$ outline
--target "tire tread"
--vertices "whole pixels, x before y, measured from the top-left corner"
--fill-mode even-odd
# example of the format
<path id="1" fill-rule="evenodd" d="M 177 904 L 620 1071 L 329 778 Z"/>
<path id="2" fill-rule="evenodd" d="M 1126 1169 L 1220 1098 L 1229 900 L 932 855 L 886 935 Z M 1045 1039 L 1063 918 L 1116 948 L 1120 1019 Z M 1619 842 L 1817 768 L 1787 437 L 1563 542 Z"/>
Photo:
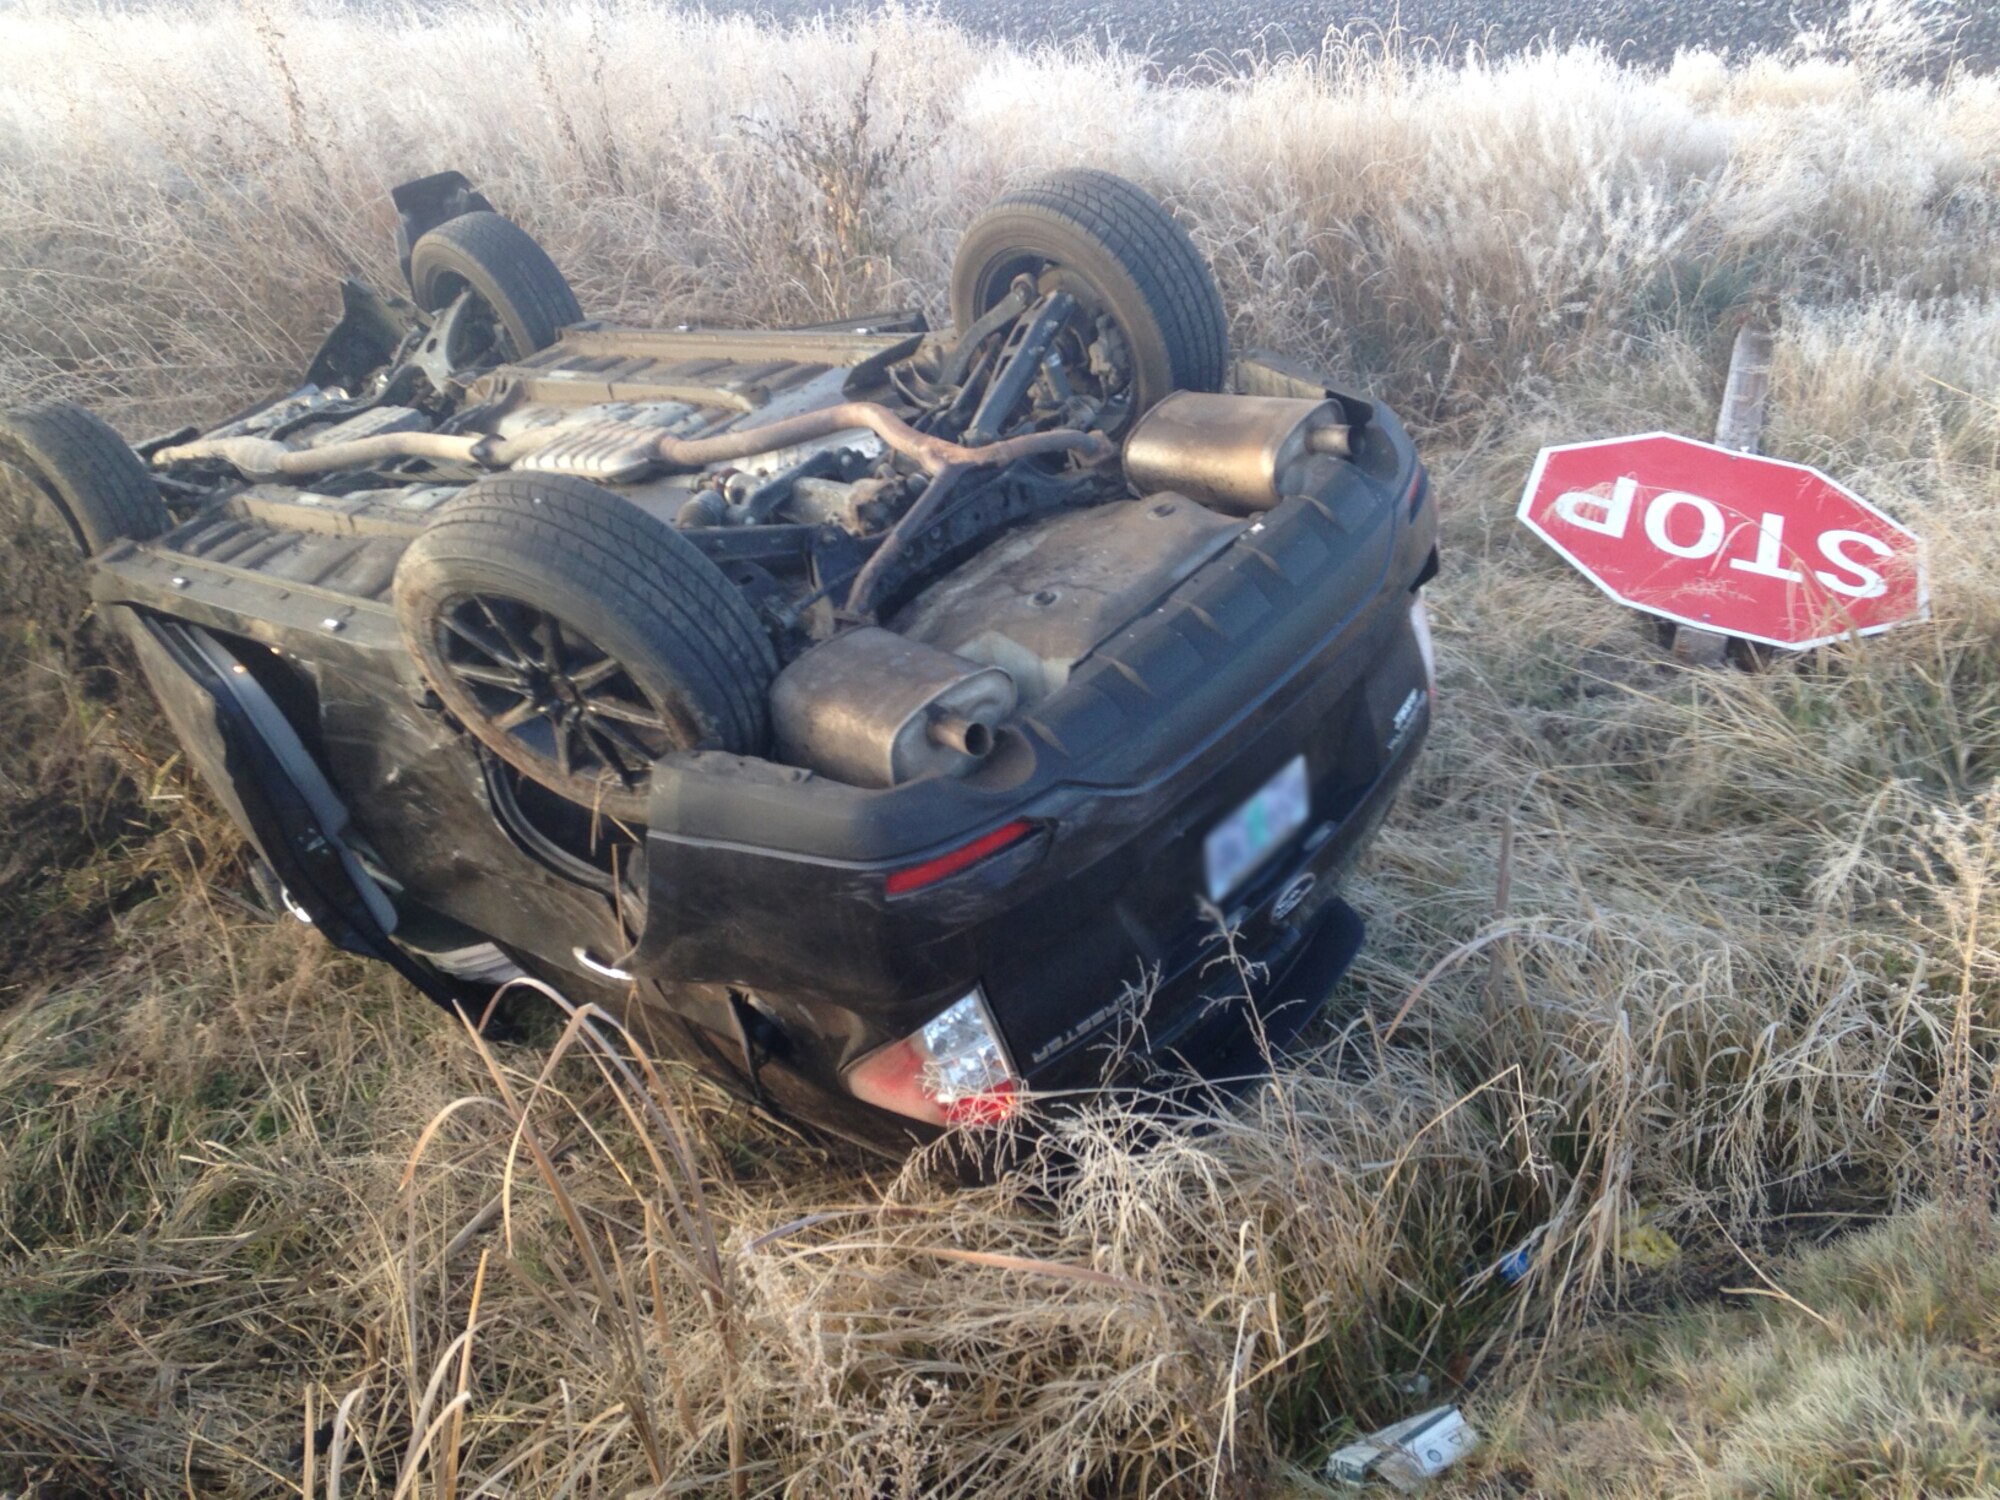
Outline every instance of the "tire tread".
<path id="1" fill-rule="evenodd" d="M 1159 201 L 1137 185 L 1110 172 L 1086 167 L 1056 172 L 998 198 L 982 217 L 1026 212 L 1077 227 L 1097 240 L 1122 264 L 1158 320 L 1168 346 L 1177 389 L 1220 390 L 1228 375 L 1227 321 L 1212 271 L 1185 229 Z"/>
<path id="2" fill-rule="evenodd" d="M 741 593 L 710 560 L 665 523 L 614 493 L 575 476 L 508 474 L 486 479 L 443 507 L 407 551 L 398 575 L 397 607 L 417 659 L 422 602 L 405 584 L 406 570 L 463 562 L 518 575 L 535 589 L 528 602 L 572 620 L 578 607 L 611 615 L 631 628 L 653 653 L 662 673 L 685 688 L 688 710 L 713 723 L 722 749 L 757 754 L 769 741 L 768 693 L 778 665 L 770 639 Z"/>
<path id="3" fill-rule="evenodd" d="M 515 351 L 520 358 L 552 344 L 563 326 L 583 320 L 580 306 L 565 277 L 540 245 L 514 222 L 493 211 L 474 211 L 446 221 L 420 237 L 411 251 L 411 280 L 419 302 L 435 312 L 448 298 L 438 295 L 436 277 L 449 274 L 467 282 L 487 300 L 518 344 L 524 339 L 534 347 Z"/>
<path id="4" fill-rule="evenodd" d="M 0 457 L 10 450 L 39 473 L 64 506 L 64 516 L 87 552 L 95 554 L 119 539 L 143 540 L 163 534 L 172 523 L 158 489 L 145 464 L 117 432 L 88 409 L 68 400 L 52 400 L 0 412 Z"/>

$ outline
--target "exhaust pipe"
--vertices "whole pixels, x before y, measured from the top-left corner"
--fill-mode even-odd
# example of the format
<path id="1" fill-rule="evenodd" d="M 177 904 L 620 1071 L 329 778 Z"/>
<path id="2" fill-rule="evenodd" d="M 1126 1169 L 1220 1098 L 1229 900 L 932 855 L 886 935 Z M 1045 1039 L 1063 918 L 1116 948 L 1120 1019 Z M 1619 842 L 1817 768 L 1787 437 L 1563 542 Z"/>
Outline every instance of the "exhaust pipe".
<path id="1" fill-rule="evenodd" d="M 854 629 L 810 649 L 779 674 L 770 693 L 773 724 L 782 758 L 849 785 L 882 789 L 932 774 L 963 775 L 978 766 L 996 748 L 995 728 L 1013 712 L 1017 698 L 1014 680 L 1000 668 L 982 665 L 873 626 Z"/>
<path id="2" fill-rule="evenodd" d="M 965 446 L 921 432 L 878 403 L 848 402 L 749 428 L 691 440 L 659 434 L 656 429 L 628 428 L 641 461 L 656 461 L 675 470 L 692 471 L 717 463 L 756 456 L 840 432 L 866 428 L 933 476 L 948 468 L 1003 465 L 1027 457 L 1073 451 L 1085 464 L 1102 463 L 1117 451 L 1103 434 L 1064 428 L 1032 433 L 983 445 Z M 212 459 L 226 462 L 250 479 L 304 476 L 409 457 L 505 469 L 568 434 L 561 427 L 536 430 L 512 439 L 432 433 L 388 433 L 299 450 L 272 439 L 249 436 L 202 440 L 161 449 L 152 458 L 156 466 Z"/>

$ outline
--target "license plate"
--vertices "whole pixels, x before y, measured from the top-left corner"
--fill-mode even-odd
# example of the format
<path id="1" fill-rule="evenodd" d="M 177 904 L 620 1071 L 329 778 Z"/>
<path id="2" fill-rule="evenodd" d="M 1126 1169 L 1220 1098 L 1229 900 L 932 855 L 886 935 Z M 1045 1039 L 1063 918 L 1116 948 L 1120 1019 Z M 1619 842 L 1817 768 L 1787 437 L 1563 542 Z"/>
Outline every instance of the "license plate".
<path id="1" fill-rule="evenodd" d="M 1308 821 L 1310 797 L 1306 760 L 1303 755 L 1294 758 L 1255 794 L 1209 833 L 1205 842 L 1205 865 L 1209 899 L 1219 902 L 1242 883 Z"/>

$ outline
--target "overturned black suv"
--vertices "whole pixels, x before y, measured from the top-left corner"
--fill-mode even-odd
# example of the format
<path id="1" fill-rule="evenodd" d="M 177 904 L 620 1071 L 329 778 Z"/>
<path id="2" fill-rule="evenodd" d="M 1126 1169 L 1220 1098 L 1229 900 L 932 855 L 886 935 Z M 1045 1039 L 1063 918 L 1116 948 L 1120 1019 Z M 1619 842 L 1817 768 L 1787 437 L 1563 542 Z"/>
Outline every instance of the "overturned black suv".
<path id="1" fill-rule="evenodd" d="M 187 751 L 256 849 L 275 895 L 340 946 L 390 962 L 433 997 L 472 1010 L 522 970 L 617 1009 L 652 1046 L 695 1060 L 771 1106 L 872 1144 L 908 1143 L 953 1122 L 1005 1119 L 1026 1093 L 1095 1089 L 1118 1068 L 1234 1069 L 1297 1033 L 1357 951 L 1362 923 L 1337 894 L 1341 875 L 1375 830 L 1428 728 L 1431 653 L 1419 591 L 1437 566 L 1427 477 L 1395 417 L 1274 356 L 1228 357 L 1225 317 L 1210 270 L 1170 214 L 1128 181 L 1069 170 L 1007 194 L 969 228 L 955 260 L 949 333 L 905 313 L 781 331 L 637 330 L 588 321 L 550 258 L 455 172 L 395 190 L 410 301 L 345 283 L 345 312 L 297 388 L 201 433 L 190 429 L 131 447 L 79 406 L 51 402 L 0 416 L 0 469 L 16 510 L 85 552 L 98 609 L 122 628 Z"/>

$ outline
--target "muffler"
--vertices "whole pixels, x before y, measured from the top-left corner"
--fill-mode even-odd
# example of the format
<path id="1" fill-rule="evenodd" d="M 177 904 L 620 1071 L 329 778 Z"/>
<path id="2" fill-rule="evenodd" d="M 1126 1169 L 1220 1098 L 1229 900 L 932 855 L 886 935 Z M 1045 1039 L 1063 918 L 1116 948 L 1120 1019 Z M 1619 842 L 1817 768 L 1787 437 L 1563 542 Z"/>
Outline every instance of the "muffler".
<path id="1" fill-rule="evenodd" d="M 1347 457 L 1350 435 L 1341 407 L 1333 401 L 1181 391 L 1165 397 L 1142 418 L 1126 439 L 1123 461 L 1126 478 L 1139 496 L 1171 490 L 1228 514 L 1245 515 L 1271 509 L 1302 487 L 1294 476 L 1302 463 L 1314 456 Z"/>
<path id="2" fill-rule="evenodd" d="M 771 705 L 779 753 L 784 760 L 851 785 L 882 789 L 931 774 L 963 775 L 994 749 L 996 727 L 1014 711 L 1017 691 L 1010 675 L 873 626 L 854 629 L 810 649 L 779 674 L 772 688 Z"/>

